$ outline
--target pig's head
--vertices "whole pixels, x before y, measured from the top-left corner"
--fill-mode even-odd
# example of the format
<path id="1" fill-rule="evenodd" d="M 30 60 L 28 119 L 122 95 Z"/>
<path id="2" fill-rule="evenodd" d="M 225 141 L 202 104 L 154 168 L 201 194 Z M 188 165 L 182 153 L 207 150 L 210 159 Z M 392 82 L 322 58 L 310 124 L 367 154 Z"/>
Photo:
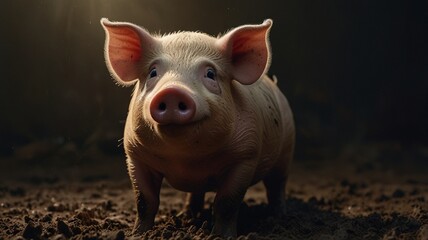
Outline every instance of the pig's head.
<path id="1" fill-rule="evenodd" d="M 246 25 L 233 29 L 224 35 L 217 38 L 199 32 L 179 32 L 161 36 L 151 35 L 144 29 L 131 23 L 117 22 L 111 22 L 102 18 L 101 23 L 106 32 L 105 57 L 108 69 L 118 84 L 125 86 L 135 84 L 135 88 L 132 100 L 130 104 L 126 134 L 131 135 L 144 145 L 159 152 L 172 152 L 165 149 L 172 150 L 176 154 L 181 151 L 189 152 L 189 146 L 192 151 L 210 152 L 222 146 L 234 130 L 237 114 L 237 110 L 240 100 L 234 96 L 234 84 L 242 84 L 247 85 L 255 83 L 268 69 L 270 62 L 270 49 L 268 36 L 272 21 L 268 19 L 259 25 Z"/>

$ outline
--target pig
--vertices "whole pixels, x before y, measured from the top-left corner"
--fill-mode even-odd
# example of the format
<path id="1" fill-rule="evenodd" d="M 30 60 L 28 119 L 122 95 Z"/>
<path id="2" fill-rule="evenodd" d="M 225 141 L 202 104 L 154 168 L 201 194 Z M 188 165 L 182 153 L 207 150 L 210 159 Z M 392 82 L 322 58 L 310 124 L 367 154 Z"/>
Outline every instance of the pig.
<path id="1" fill-rule="evenodd" d="M 112 22 L 103 17 L 101 24 L 106 33 L 105 58 L 108 70 L 119 85 L 125 86 L 134 85 L 124 132 L 123 143 L 127 159 L 127 166 L 136 199 L 137 211 L 133 234 L 140 235 L 152 228 L 159 206 L 159 196 L 163 178 L 175 189 L 188 193 L 184 211 L 195 217 L 203 209 L 205 192 L 216 192 L 213 207 L 213 224 L 211 234 L 227 237 L 237 235 L 237 224 L 238 210 L 248 188 L 259 181 L 263 181 L 267 194 L 268 203 L 274 214 L 285 214 L 285 189 L 295 143 L 295 130 L 293 116 L 288 102 L 277 86 L 277 81 L 266 76 L 271 60 L 269 34 L 273 21 L 269 19 L 258 25 L 245 25 L 235 28 L 220 36 L 215 37 L 199 32 L 181 31 L 164 35 L 153 35 L 143 28 L 128 22 Z"/>

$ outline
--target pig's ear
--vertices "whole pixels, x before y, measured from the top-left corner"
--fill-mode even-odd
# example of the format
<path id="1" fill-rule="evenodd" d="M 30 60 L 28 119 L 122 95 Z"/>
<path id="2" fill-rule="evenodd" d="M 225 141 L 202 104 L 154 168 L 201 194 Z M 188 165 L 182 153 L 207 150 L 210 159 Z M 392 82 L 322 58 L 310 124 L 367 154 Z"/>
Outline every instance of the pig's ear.
<path id="1" fill-rule="evenodd" d="M 156 41 L 147 31 L 140 27 L 130 23 L 120 22 L 111 22 L 105 18 L 101 18 L 101 24 L 106 32 L 105 51 L 105 58 L 108 69 L 117 82 L 123 85 L 128 85 L 138 78 L 141 72 L 142 62 L 146 56 L 149 49 L 153 49 L 156 44 Z"/>
<path id="2" fill-rule="evenodd" d="M 270 44 L 268 38 L 270 29 L 272 25 L 272 19 L 268 19 L 259 25 L 246 25 L 233 29 L 221 38 L 217 40 L 217 45 L 224 54 L 231 60 L 232 66 L 232 74 L 234 78 L 241 83 L 247 85 L 254 83 L 266 72 L 270 64 Z"/>

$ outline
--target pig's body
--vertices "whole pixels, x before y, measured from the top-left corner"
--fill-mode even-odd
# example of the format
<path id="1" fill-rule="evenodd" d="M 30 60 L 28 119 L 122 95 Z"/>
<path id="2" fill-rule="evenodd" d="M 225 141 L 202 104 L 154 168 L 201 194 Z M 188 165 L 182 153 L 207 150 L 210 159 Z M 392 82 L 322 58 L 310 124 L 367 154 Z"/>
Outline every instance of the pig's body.
<path id="1" fill-rule="evenodd" d="M 236 236 L 236 222 L 239 206 L 248 187 L 262 179 L 265 183 L 269 203 L 276 213 L 285 213 L 285 188 L 288 172 L 288 167 L 293 155 L 295 133 L 292 113 L 286 99 L 274 82 L 264 74 L 269 64 L 269 48 L 267 37 L 271 22 L 267 21 L 262 25 L 241 27 L 218 39 L 201 33 L 183 32 L 154 38 L 134 25 L 126 23 L 113 23 L 101 20 L 107 32 L 106 53 L 107 64 L 115 79 L 124 84 L 138 78 L 130 105 L 125 129 L 124 142 L 129 172 L 137 197 L 137 217 L 134 233 L 141 233 L 151 228 L 159 205 L 159 192 L 163 177 L 176 189 L 191 193 L 186 207 L 193 215 L 202 209 L 205 191 L 217 191 L 214 206 L 214 222 L 213 233 L 228 236 Z"/>
<path id="2" fill-rule="evenodd" d="M 294 143 L 294 125 L 291 111 L 287 101 L 274 82 L 265 75 L 261 80 L 252 85 L 246 86 L 237 83 L 233 83 L 234 100 L 240 104 L 234 104 L 235 108 L 231 117 L 231 136 L 225 136 L 223 142 L 217 144 L 222 145 L 215 151 L 200 155 L 196 154 L 199 147 L 197 139 L 181 149 L 177 149 L 177 152 L 164 150 L 174 148 L 175 142 L 156 142 L 157 148 L 151 145 L 145 146 L 144 136 L 140 136 L 133 130 L 138 127 L 134 123 L 139 121 L 139 116 L 134 116 L 132 107 L 138 94 L 134 94 L 127 121 L 124 139 L 125 148 L 130 159 L 137 159 L 142 162 L 153 171 L 161 173 L 171 186 L 179 190 L 187 192 L 198 192 L 215 191 L 229 168 L 242 163 L 253 165 L 248 175 L 253 175 L 251 183 L 253 184 L 263 179 L 271 169 L 280 169 L 285 175 L 292 157 Z M 132 169 L 133 160 L 128 162 Z M 201 138 L 206 137 L 201 134 Z"/>

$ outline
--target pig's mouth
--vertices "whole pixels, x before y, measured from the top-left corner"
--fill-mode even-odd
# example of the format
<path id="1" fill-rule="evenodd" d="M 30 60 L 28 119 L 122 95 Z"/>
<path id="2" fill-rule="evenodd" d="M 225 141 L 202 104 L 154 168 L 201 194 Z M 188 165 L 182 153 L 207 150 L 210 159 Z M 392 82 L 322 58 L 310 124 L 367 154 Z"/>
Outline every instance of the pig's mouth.
<path id="1" fill-rule="evenodd" d="M 175 123 L 161 124 L 157 123 L 155 124 L 155 128 L 158 132 L 159 134 L 163 136 L 167 136 L 171 138 L 189 137 L 197 135 L 199 135 L 200 130 L 204 122 L 206 121 L 207 117 L 204 118 L 186 123 L 179 123 L 181 124 Z"/>

